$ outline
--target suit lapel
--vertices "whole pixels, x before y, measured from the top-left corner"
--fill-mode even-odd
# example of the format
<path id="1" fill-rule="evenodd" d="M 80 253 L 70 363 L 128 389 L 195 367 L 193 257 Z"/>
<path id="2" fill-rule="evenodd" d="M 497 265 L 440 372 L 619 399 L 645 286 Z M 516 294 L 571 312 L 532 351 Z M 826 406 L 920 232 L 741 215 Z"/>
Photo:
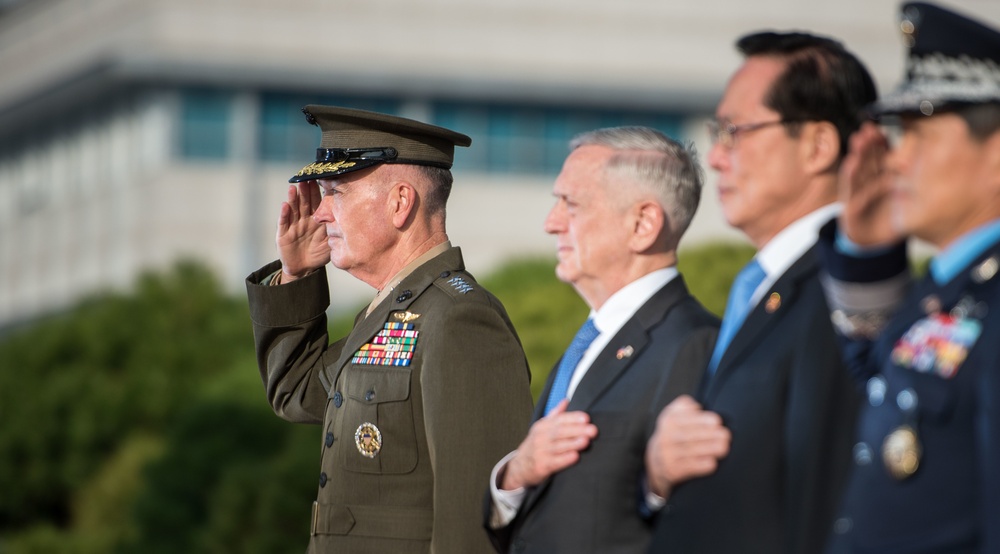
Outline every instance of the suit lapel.
<path id="1" fill-rule="evenodd" d="M 714 374 L 709 377 L 706 371 L 707 384 L 701 400 L 711 401 L 734 370 L 740 366 L 747 355 L 754 350 L 763 339 L 798 300 L 799 293 L 805 280 L 815 278 L 818 270 L 818 261 L 815 244 L 791 265 L 766 292 L 748 315 L 725 351 Z"/>
<path id="2" fill-rule="evenodd" d="M 585 411 L 591 408 L 641 353 L 649 341 L 649 329 L 661 322 L 672 307 L 690 295 L 683 280 L 679 274 L 654 294 L 625 324 L 596 358 L 576 388 L 567 409 L 569 411 Z M 552 476 L 529 492 L 518 514 L 527 514 L 551 483 Z M 535 420 L 541 417 L 544 404 L 548 394 L 557 363 L 550 373 L 548 381 L 536 406 Z M 622 407 L 623 411 L 629 407 Z"/>
<path id="3" fill-rule="evenodd" d="M 678 275 L 654 294 L 621 328 L 597 357 L 578 385 L 568 406 L 569 410 L 588 410 L 633 362 L 641 353 L 649 342 L 649 329 L 663 320 L 667 312 L 678 302 L 689 295 L 686 286 L 682 278 Z"/>

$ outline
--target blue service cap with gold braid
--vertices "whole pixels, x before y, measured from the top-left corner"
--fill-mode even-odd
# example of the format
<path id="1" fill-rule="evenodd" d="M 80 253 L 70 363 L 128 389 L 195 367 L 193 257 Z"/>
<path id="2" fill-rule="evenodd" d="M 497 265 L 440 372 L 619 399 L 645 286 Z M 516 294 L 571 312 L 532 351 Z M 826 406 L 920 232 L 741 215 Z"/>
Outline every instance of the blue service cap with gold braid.
<path id="1" fill-rule="evenodd" d="M 322 132 L 321 144 L 316 153 L 316 160 L 305 167 L 288 181 L 297 182 L 329 178 L 339 175 L 368 168 L 383 163 L 425 165 L 449 169 L 453 166 L 454 146 L 468 147 L 471 143 L 471 137 L 440 127 L 405 118 L 374 112 L 331 106 L 309 105 L 303 108 L 308 123 L 319 126 Z"/>
<path id="2" fill-rule="evenodd" d="M 928 3 L 914 2 L 904 4 L 901 11 L 900 28 L 909 51 L 905 79 L 896 89 L 873 104 L 871 110 L 874 115 L 888 114 L 921 113 L 928 115 L 952 106 L 1000 102 L 1000 31 L 953 11 Z"/>

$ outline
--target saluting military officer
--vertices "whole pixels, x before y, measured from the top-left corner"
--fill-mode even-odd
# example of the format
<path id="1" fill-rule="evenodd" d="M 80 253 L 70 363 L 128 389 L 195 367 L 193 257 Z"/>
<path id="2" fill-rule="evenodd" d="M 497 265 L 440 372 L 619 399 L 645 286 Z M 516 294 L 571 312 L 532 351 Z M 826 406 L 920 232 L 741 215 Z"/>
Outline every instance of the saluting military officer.
<path id="1" fill-rule="evenodd" d="M 323 424 L 323 442 L 318 497 L 313 506 L 309 552 L 392 553 L 472 553 L 492 550 L 479 522 L 479 502 L 493 462 L 516 446 L 530 419 L 529 371 L 519 339 L 501 303 L 465 271 L 460 249 L 450 244 L 445 228 L 445 207 L 451 187 L 454 146 L 469 146 L 471 139 L 457 132 L 408 119 L 352 109 L 311 105 L 303 109 L 309 122 L 322 128 L 322 139 L 315 160 L 290 179 L 287 201 L 281 207 L 276 240 L 280 259 L 249 275 L 247 285 L 259 367 L 268 399 L 276 413 L 288 421 Z M 330 299 L 324 266 L 329 262 L 378 290 L 375 299 L 357 317 L 348 337 L 329 343 L 325 313 Z"/>
<path id="2" fill-rule="evenodd" d="M 1000 553 L 1000 343 L 1000 198 L 1000 32 L 951 11 L 922 2 L 903 5 L 901 27 L 909 47 L 908 74 L 899 89 L 876 102 L 872 111 L 883 118 L 898 116 L 899 142 L 891 145 L 876 126 L 868 123 L 854 139 L 840 180 L 846 201 L 840 221 L 823 229 L 824 264 L 830 277 L 825 284 L 836 326 L 850 341 L 845 349 L 855 376 L 867 392 L 867 402 L 860 415 L 854 471 L 833 536 L 831 552 Z M 910 284 L 904 237 L 917 237 L 939 248 L 923 278 Z"/>

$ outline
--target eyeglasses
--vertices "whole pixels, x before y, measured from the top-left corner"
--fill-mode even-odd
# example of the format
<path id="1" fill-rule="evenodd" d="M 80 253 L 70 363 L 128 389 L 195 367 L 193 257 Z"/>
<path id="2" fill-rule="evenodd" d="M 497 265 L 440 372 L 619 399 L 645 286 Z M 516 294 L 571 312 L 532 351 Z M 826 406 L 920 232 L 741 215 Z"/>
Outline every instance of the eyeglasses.
<path id="1" fill-rule="evenodd" d="M 727 149 L 734 148 L 738 134 L 745 133 L 761 129 L 775 125 L 782 125 L 792 123 L 796 123 L 798 121 L 782 119 L 774 121 L 751 123 L 740 125 L 736 125 L 728 121 L 711 120 L 707 124 L 709 135 L 713 145 L 718 144 Z"/>

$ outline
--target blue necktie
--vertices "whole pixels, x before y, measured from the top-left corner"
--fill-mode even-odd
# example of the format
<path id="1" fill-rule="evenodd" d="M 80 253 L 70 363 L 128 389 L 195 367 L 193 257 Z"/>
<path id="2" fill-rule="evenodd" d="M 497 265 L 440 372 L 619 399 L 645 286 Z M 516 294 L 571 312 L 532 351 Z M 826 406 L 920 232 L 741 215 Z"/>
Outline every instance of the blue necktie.
<path id="1" fill-rule="evenodd" d="M 575 370 L 587 349 L 599 333 L 592 319 L 588 319 L 578 331 L 561 360 L 556 373 L 545 408 L 546 415 L 563 399 L 567 396 L 568 387 Z"/>
<path id="2" fill-rule="evenodd" d="M 750 300 L 754 292 L 764 279 L 766 275 L 755 257 L 742 269 L 733 282 L 717 341 L 708 369 L 710 374 L 714 373 L 723 354 L 750 310 Z"/>

